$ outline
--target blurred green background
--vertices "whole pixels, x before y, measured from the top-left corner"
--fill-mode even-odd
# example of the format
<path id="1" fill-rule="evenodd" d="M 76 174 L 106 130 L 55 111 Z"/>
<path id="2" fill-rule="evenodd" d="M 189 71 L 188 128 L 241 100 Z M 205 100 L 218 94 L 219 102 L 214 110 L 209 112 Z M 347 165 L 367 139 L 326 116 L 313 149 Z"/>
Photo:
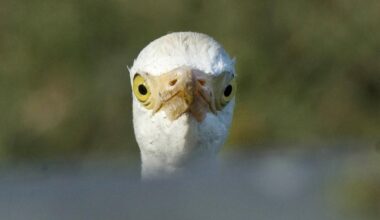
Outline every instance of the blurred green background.
<path id="1" fill-rule="evenodd" d="M 194 31 L 209 34 L 224 46 L 231 56 L 237 59 L 238 89 L 236 111 L 230 137 L 224 151 L 263 149 L 281 142 L 278 147 L 296 146 L 301 147 L 316 146 L 309 143 L 351 141 L 378 142 L 380 130 L 380 1 L 374 0 L 359 1 L 351 0 L 271 1 L 217 0 L 201 1 L 197 0 L 163 1 L 111 0 L 107 1 L 91 0 L 80 1 L 72 0 L 49 1 L 41 0 L 1 0 L 0 8 L 0 161 L 14 162 L 59 159 L 80 159 L 84 157 L 120 155 L 138 159 L 138 148 L 135 142 L 132 127 L 130 82 L 127 67 L 131 65 L 141 49 L 151 41 L 167 33 L 177 31 Z"/>

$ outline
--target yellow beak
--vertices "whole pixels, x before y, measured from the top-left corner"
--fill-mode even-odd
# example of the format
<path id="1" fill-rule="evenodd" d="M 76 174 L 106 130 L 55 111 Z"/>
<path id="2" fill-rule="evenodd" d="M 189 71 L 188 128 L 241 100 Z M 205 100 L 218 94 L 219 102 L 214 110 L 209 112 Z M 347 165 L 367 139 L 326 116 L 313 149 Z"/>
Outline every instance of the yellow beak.
<path id="1" fill-rule="evenodd" d="M 194 117 L 198 122 L 202 122 L 206 116 L 207 112 L 212 112 L 216 114 L 215 106 L 211 81 L 207 75 L 203 72 L 186 67 L 181 67 L 159 76 L 154 87 L 157 88 L 156 94 L 160 104 L 156 105 L 153 112 L 157 112 L 161 110 L 165 111 L 166 114 L 170 120 L 175 120 L 185 113 L 188 113 Z"/>

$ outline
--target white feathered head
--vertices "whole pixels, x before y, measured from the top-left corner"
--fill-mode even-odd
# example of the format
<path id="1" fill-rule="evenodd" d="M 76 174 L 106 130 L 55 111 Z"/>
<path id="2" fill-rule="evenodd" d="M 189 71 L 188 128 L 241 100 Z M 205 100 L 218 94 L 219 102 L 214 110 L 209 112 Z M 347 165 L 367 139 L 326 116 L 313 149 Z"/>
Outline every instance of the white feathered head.
<path id="1" fill-rule="evenodd" d="M 133 120 L 136 139 L 140 147 L 142 159 L 143 177 L 161 176 L 179 170 L 196 158 L 208 158 L 216 153 L 225 141 L 231 122 L 235 100 L 234 96 L 236 91 L 234 62 L 219 43 L 210 37 L 204 34 L 189 32 L 179 32 L 169 34 L 155 40 L 145 47 L 135 60 L 130 72 L 130 76 L 133 93 Z"/>

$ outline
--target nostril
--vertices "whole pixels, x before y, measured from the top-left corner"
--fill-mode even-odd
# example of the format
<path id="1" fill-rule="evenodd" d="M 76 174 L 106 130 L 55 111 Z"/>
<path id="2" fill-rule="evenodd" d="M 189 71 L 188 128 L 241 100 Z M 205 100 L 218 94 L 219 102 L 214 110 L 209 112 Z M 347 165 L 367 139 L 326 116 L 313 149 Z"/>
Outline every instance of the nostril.
<path id="1" fill-rule="evenodd" d="M 199 79 L 198 82 L 201 86 L 204 86 L 206 83 L 206 81 L 202 79 Z"/>
<path id="2" fill-rule="evenodd" d="M 173 79 L 175 80 L 171 80 L 169 83 L 170 86 L 174 86 L 177 82 L 177 79 Z"/>

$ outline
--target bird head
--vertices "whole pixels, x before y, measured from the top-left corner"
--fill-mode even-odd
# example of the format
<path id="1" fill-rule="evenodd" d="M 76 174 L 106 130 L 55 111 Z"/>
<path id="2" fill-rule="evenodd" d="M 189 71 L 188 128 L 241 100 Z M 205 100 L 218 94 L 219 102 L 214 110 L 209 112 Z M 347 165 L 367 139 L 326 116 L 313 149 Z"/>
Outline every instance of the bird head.
<path id="1" fill-rule="evenodd" d="M 141 151 L 143 177 L 151 177 L 165 175 L 176 172 L 197 159 L 208 158 L 216 154 L 226 139 L 231 122 L 235 100 L 235 94 L 236 88 L 234 62 L 219 43 L 210 37 L 204 34 L 189 32 L 180 32 L 166 35 L 153 41 L 143 49 L 135 60 L 130 72 L 130 76 L 133 95 L 133 122 L 136 139 Z"/>

